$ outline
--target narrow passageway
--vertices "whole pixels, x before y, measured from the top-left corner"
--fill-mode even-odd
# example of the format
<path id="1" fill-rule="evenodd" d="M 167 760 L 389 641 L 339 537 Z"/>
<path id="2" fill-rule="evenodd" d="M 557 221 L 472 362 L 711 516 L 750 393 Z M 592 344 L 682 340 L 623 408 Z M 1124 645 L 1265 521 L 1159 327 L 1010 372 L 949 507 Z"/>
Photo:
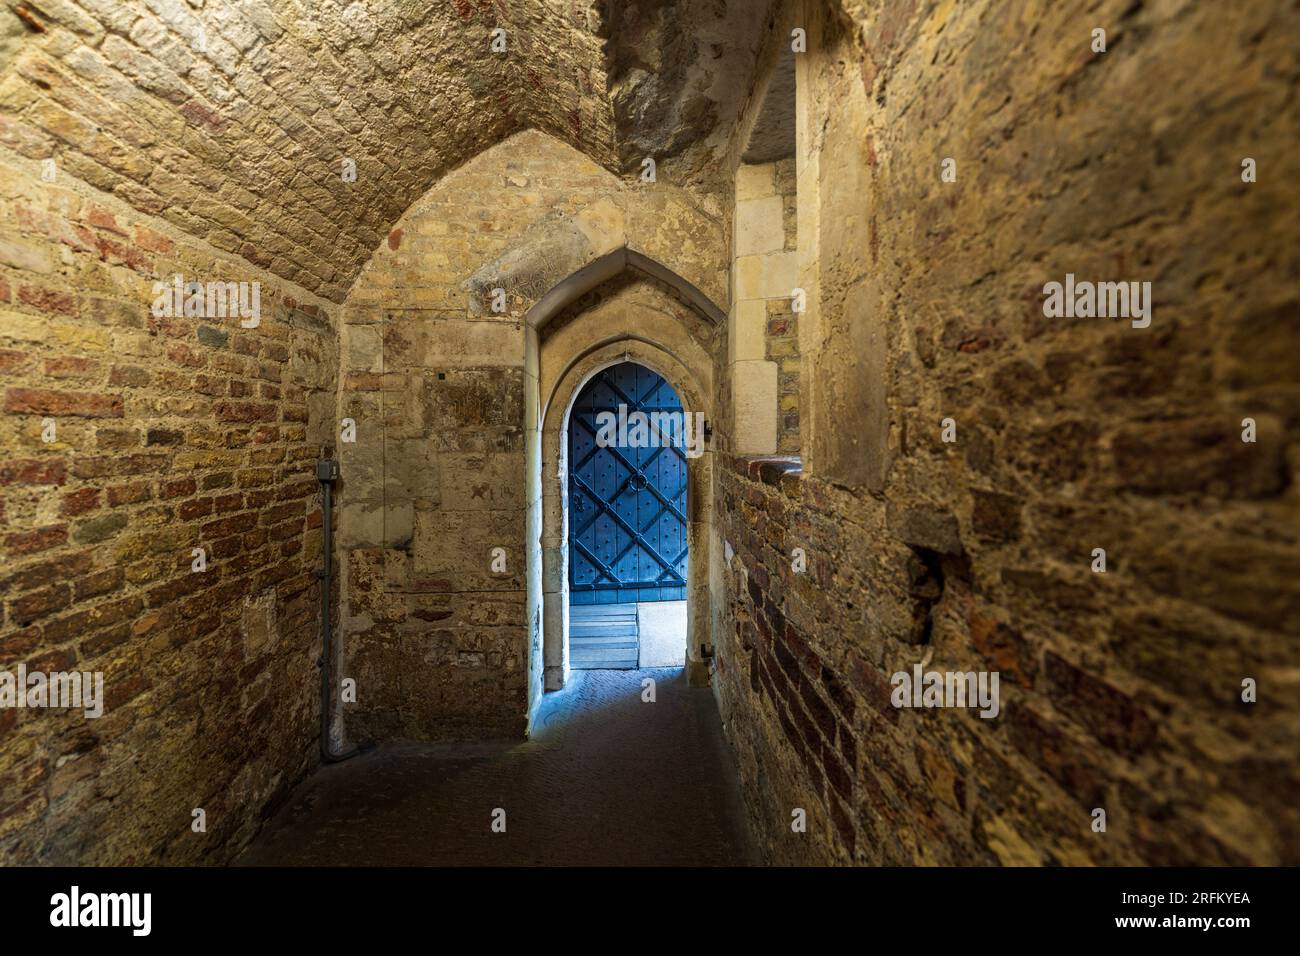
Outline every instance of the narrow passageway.
<path id="1" fill-rule="evenodd" d="M 688 687 L 681 668 L 575 671 L 567 689 L 546 696 L 530 740 L 456 744 L 390 743 L 346 763 L 322 768 L 310 776 L 237 862 L 248 865 L 738 865 L 758 862 L 744 820 L 736 774 L 711 692 Z M 505 809 L 505 833 L 492 832 L 493 810 Z M 655 702 L 642 701 L 645 678 L 655 681 Z"/>
<path id="2" fill-rule="evenodd" d="M 14 0 L 0 3 L 0 866 L 226 866 L 230 864 L 725 864 L 750 860 L 781 867 L 1275 866 L 1300 864 L 1300 294 L 1295 229 L 1300 133 L 1295 2 L 891 0 Z M 884 876 L 901 900 L 932 899 Z M 1095 918 L 1102 906 L 1056 894 Z"/>

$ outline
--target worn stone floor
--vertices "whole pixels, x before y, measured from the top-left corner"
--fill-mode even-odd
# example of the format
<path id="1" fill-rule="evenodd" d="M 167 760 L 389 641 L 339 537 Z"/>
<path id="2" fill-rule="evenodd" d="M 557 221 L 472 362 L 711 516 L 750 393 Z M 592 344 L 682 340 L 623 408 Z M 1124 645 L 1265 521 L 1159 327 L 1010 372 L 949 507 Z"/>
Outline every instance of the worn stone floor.
<path id="1" fill-rule="evenodd" d="M 758 863 L 742 809 L 737 778 L 712 694 L 707 689 L 689 688 L 681 668 L 575 671 L 566 690 L 546 695 L 529 741 L 464 744 L 391 743 L 339 765 L 322 767 L 305 781 L 236 863 L 243 865 L 740 865 Z M 643 703 L 641 681 L 648 676 L 656 681 L 656 702 Z M 494 833 L 490 824 L 495 808 L 505 809 L 505 833 Z"/>

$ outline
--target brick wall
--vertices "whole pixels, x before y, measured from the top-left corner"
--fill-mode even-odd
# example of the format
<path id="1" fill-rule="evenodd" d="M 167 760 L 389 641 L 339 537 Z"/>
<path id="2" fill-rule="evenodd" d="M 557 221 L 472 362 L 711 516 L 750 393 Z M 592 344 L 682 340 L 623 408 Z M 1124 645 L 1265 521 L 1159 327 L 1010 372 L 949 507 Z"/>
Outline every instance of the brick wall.
<path id="1" fill-rule="evenodd" d="M 336 347 L 330 314 L 315 297 L 62 174 L 52 183 L 40 180 L 36 164 L 6 156 L 0 160 L 0 449 L 0 595 L 0 671 L 103 671 L 106 703 L 99 720 L 68 710 L 0 710 L 0 856 L 7 863 L 186 863 L 227 860 L 258 827 L 262 817 L 314 763 L 319 594 L 314 572 L 320 559 L 321 515 L 312 463 L 332 432 Z M 235 318 L 155 317 L 153 283 L 179 274 L 191 281 L 261 281 L 261 325 L 245 330 Z M 204 548 L 209 569 L 194 574 L 192 548 Z M 192 810 L 206 811 L 207 833 L 192 832 Z"/>
<path id="2" fill-rule="evenodd" d="M 1300 713 L 1287 691 L 1299 634 L 1296 364 L 1274 358 L 1295 353 L 1294 245 L 1287 236 L 1297 159 L 1284 5 L 1101 4 L 1088 11 L 987 2 L 952 6 L 847 4 L 850 16 L 829 21 L 807 12 L 798 182 L 817 184 L 815 295 L 800 335 L 814 423 L 801 476 L 742 458 L 717 469 L 718 534 L 734 551 L 716 601 L 716 688 L 741 765 L 753 819 L 774 861 L 866 863 L 1295 863 L 1300 836 L 1294 756 Z M 1149 329 L 1116 319 L 1045 319 L 1043 285 L 1071 273 L 1097 280 L 1152 280 L 1155 306 Z M 965 709 L 893 707 L 891 676 L 923 662 L 926 670 L 1000 672 L 1001 714 L 986 720 Z M 1271 156 L 1272 176 L 1243 184 L 1242 157 Z M 1252 705 L 1241 700 L 1244 678 L 1273 689 Z M 1091 29 L 1108 28 L 1109 53 L 1090 52 Z M 790 831 L 794 807 L 808 810 L 808 833 Z M 1243 418 L 1258 423 L 1256 443 L 1241 441 Z M 943 158 L 956 158 L 956 182 L 941 180 Z M 807 572 L 792 571 L 794 548 L 806 550 Z M 1092 830 L 1096 808 L 1108 813 L 1105 833 Z M 1108 553 L 1105 573 L 1092 570 L 1097 547 Z M 955 422 L 955 442 L 943 440 L 943 419 Z"/>

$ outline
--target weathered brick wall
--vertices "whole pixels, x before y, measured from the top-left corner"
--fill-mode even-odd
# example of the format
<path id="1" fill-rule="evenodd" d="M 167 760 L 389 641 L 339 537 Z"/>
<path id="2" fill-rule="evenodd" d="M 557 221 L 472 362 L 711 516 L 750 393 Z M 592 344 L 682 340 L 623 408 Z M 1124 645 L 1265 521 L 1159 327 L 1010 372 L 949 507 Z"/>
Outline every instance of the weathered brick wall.
<path id="1" fill-rule="evenodd" d="M 1300 523 L 1295 284 L 1296 77 L 1287 4 L 1264 4 L 917 4 L 849 4 L 853 16 L 831 24 L 808 18 L 812 109 L 799 161 L 819 186 L 817 297 L 801 320 L 816 323 L 803 355 L 815 421 L 803 477 L 738 459 L 716 471 L 721 537 L 735 549 L 718 602 L 716 684 L 755 818 L 772 860 L 877 863 L 1295 863 L 1300 842 L 1295 755 L 1300 710 L 1287 692 L 1300 635 Z M 1154 315 L 1146 330 L 1119 319 L 1045 319 L 1042 286 L 1070 272 L 1082 279 L 1153 282 Z M 927 671 L 1000 671 L 1001 713 L 988 721 L 967 710 L 893 708 L 890 676 L 924 660 Z M 1270 172 L 1249 185 L 1240 178 L 1245 156 Z M 1090 52 L 1092 28 L 1106 27 L 1109 53 Z M 808 810 L 809 833 L 790 832 L 794 807 Z M 1243 678 L 1259 682 L 1258 703 L 1241 701 Z M 1258 422 L 1258 442 L 1240 440 L 1245 417 Z M 943 158 L 956 158 L 957 181 L 941 181 Z M 1107 810 L 1107 832 L 1092 831 L 1094 808 Z M 1106 573 L 1091 570 L 1096 547 L 1107 549 Z M 807 552 L 807 572 L 791 569 L 794 547 Z M 955 420 L 956 442 L 942 441 L 942 419 Z"/>
<path id="2" fill-rule="evenodd" d="M 38 179 L 38 165 L 5 154 L 0 160 L 0 366 L 3 370 L 0 461 L 0 670 L 104 672 L 104 716 L 89 720 L 78 710 L 0 709 L 0 861 L 8 863 L 186 863 L 227 860 L 257 828 L 266 813 L 315 762 L 320 546 L 322 520 L 312 462 L 331 437 L 337 356 L 330 314 L 315 297 L 59 173 L 54 183 Z M 261 281 L 261 325 L 245 330 L 236 318 L 157 317 L 153 282 L 178 275 L 197 281 Z M 206 549 L 208 570 L 192 572 L 192 548 Z M 192 810 L 205 809 L 207 833 L 192 832 Z"/>
<path id="3" fill-rule="evenodd" d="M 399 219 L 364 271 L 344 307 L 341 417 L 357 421 L 357 443 L 342 446 L 343 471 L 341 545 L 348 551 L 345 620 L 349 675 L 358 679 L 358 704 L 347 710 L 350 731 L 357 739 L 520 736 L 540 688 L 540 589 L 530 595 L 527 573 L 539 560 L 527 526 L 529 511 L 527 441 L 537 428 L 538 370 L 525 319 L 528 309 L 577 267 L 625 245 L 663 262 L 715 297 L 722 297 L 726 275 L 722 229 L 674 184 L 623 181 L 552 137 L 531 131 L 508 139 L 451 174 Z M 505 293 L 505 312 L 493 312 L 492 297 L 498 287 Z M 504 549 L 505 572 L 494 571 L 494 548 Z"/>

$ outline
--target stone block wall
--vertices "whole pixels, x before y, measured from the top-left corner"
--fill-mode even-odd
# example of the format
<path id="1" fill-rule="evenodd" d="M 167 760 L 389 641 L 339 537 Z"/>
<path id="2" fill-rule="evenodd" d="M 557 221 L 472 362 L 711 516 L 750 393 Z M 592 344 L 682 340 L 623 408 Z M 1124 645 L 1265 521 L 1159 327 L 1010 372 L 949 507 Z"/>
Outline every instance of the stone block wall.
<path id="1" fill-rule="evenodd" d="M 568 481 L 570 464 L 565 416 L 586 380 L 600 368 L 623 361 L 638 362 L 662 375 L 673 387 L 687 415 L 703 414 L 706 431 L 719 415 L 710 403 L 725 327 L 721 311 L 705 316 L 682 298 L 681 289 L 629 270 L 578 298 L 554 316 L 539 334 L 538 376 L 544 408 L 541 441 L 541 528 L 544 652 L 546 689 L 561 689 L 569 677 L 568 648 L 564 639 L 568 619 L 569 503 L 575 499 Z M 676 637 L 684 646 L 688 678 L 695 682 L 708 682 L 704 647 L 711 644 L 710 558 L 712 518 L 712 454 L 707 439 L 699 456 L 688 456 L 686 526 L 688 554 L 686 633 Z"/>
<path id="2" fill-rule="evenodd" d="M 341 418 L 357 422 L 357 442 L 340 446 L 343 471 L 341 544 L 348 569 L 344 626 L 348 674 L 358 679 L 358 703 L 345 711 L 353 738 L 519 737 L 542 690 L 540 525 L 540 464 L 535 457 L 540 431 L 539 345 L 528 320 L 529 309 L 576 269 L 626 246 L 669 265 L 715 298 L 725 292 L 726 267 L 720 226 L 672 185 L 622 181 L 571 148 L 539 132 L 527 132 L 501 142 L 444 179 L 397 222 L 366 268 L 343 308 Z M 561 368 L 590 344 L 579 341 L 571 355 L 554 354 Z M 493 310 L 494 290 L 502 289 L 504 311 Z"/>
<path id="3" fill-rule="evenodd" d="M 0 709 L 0 863 L 188 863 L 227 861 L 316 760 L 321 510 L 313 463 L 332 436 L 338 350 L 331 307 L 309 293 L 57 171 L 53 182 L 41 179 L 41 165 L 6 154 L 0 157 L 0 450 L 0 671 L 103 673 L 103 716 L 88 719 L 81 710 Z M 245 329 L 236 316 L 155 315 L 156 280 L 170 285 L 179 273 L 185 281 L 260 282 L 260 324 Z M 203 549 L 207 570 L 194 572 L 195 548 Z M 206 832 L 193 830 L 195 809 L 205 812 Z"/>
<path id="4" fill-rule="evenodd" d="M 800 66 L 799 200 L 801 279 L 816 292 L 800 322 L 806 405 L 814 425 L 802 475 L 742 457 L 716 469 L 722 563 L 717 576 L 715 685 L 769 859 L 782 862 L 1115 864 L 1296 863 L 1300 837 L 1294 745 L 1300 734 L 1300 710 L 1288 690 L 1300 633 L 1300 503 L 1296 489 L 1297 372 L 1294 275 L 1295 73 L 1283 4 L 1023 5 L 990 1 L 970 4 L 846 3 L 842 18 L 803 5 L 809 52 Z M 1155 308 L 1148 328 L 1115 318 L 1045 318 L 1043 286 L 1068 274 L 1096 281 L 1151 281 Z M 1000 672 L 1001 712 L 988 720 L 965 708 L 897 709 L 890 677 L 920 663 L 928 671 Z M 1243 183 L 1242 159 L 1267 156 L 1270 176 Z M 1108 53 L 1089 49 L 1095 27 L 1107 29 Z M 791 832 L 793 809 L 808 811 L 808 833 Z M 1246 678 L 1262 689 L 1254 704 L 1241 699 Z M 955 159 L 956 181 L 941 179 L 944 158 Z M 1255 421 L 1257 441 L 1242 442 L 1244 419 Z M 794 548 L 807 552 L 807 570 L 792 569 Z M 1106 832 L 1094 831 L 1095 810 L 1106 810 Z"/>
<path id="5" fill-rule="evenodd" d="M 767 163 L 742 165 L 737 169 L 734 194 L 732 303 L 728 342 L 729 377 L 733 385 L 730 437 L 736 448 L 745 454 L 799 453 L 799 358 L 797 318 L 792 306 L 792 295 L 797 286 L 796 205 L 793 159 Z"/>

